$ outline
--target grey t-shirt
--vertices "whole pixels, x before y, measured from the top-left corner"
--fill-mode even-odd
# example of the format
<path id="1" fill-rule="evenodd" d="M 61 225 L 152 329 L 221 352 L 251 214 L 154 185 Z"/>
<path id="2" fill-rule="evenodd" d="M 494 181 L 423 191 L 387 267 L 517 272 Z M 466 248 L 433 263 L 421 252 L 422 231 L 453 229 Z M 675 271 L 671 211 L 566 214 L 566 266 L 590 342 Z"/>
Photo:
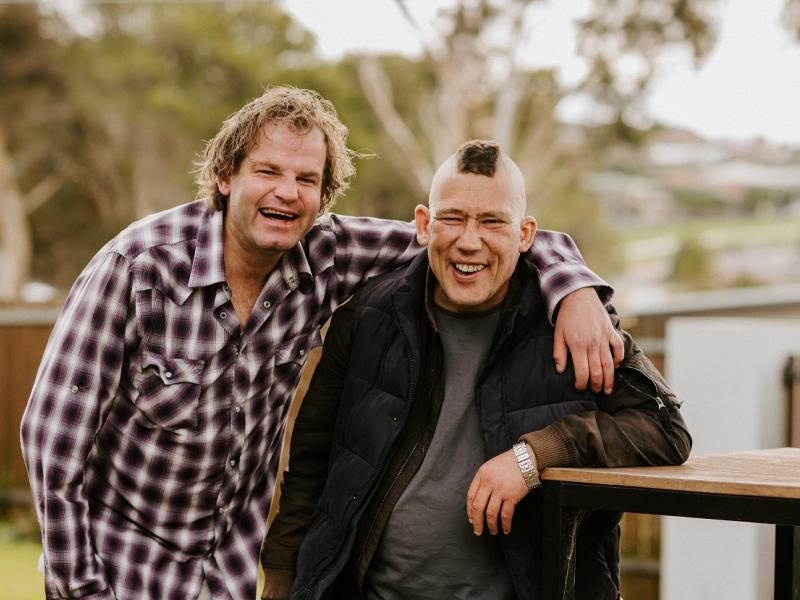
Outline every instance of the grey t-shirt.
<path id="1" fill-rule="evenodd" d="M 493 536 L 486 532 L 480 537 L 475 536 L 466 516 L 466 494 L 476 472 L 486 459 L 478 411 L 472 399 L 476 378 L 489 350 L 499 318 L 499 309 L 479 314 L 451 313 L 436 308 L 436 319 L 444 350 L 445 378 L 444 398 L 439 419 L 428 451 L 418 471 L 397 502 L 366 575 L 363 589 L 366 600 L 437 600 L 444 599 L 514 600 L 516 596 L 501 546 L 500 536 Z"/>

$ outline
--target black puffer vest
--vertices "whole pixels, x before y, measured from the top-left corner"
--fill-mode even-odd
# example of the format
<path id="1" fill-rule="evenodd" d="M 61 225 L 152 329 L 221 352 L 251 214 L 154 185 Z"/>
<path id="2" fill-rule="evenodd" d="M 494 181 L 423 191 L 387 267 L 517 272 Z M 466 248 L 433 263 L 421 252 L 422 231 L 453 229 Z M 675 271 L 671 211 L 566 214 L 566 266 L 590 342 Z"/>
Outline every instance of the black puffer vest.
<path id="1" fill-rule="evenodd" d="M 359 520 L 382 476 L 406 422 L 415 395 L 430 393 L 418 384 L 422 370 L 428 367 L 426 336 L 430 336 L 431 326 L 425 311 L 425 284 L 428 267 L 427 255 L 421 255 L 405 269 L 369 281 L 354 299 L 357 307 L 353 323 L 351 355 L 331 451 L 328 479 L 300 550 L 292 598 L 320 599 L 345 566 L 351 553 Z M 547 319 L 536 275 L 520 260 L 512 289 L 506 299 L 487 363 L 477 381 L 475 395 L 483 429 L 487 459 L 508 450 L 521 434 L 542 428 L 565 415 L 598 409 L 592 392 L 574 390 L 574 373 L 557 374 L 552 366 L 553 328 Z M 516 507 L 512 532 L 503 537 L 503 548 L 520 600 L 537 599 L 540 563 L 540 495 L 533 493 Z M 616 518 L 604 519 L 599 544 L 610 549 L 613 563 L 617 545 Z M 616 562 L 608 566 L 616 571 Z"/>

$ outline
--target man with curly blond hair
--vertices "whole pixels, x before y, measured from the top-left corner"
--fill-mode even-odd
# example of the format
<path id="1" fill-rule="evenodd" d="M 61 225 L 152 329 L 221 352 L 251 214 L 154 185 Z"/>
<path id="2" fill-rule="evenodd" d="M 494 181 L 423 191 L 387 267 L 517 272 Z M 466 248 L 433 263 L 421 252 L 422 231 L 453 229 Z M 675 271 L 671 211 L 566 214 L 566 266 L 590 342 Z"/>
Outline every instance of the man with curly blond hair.
<path id="1" fill-rule="evenodd" d="M 43 536 L 46 598 L 137 599 L 189 598 L 250 599 L 256 595 L 258 557 L 275 480 L 288 409 L 306 357 L 320 342 L 320 325 L 368 278 L 404 265 L 420 252 L 411 223 L 332 215 L 328 210 L 354 174 L 353 153 L 346 147 L 346 130 L 330 102 L 309 90 L 275 86 L 231 116 L 208 144 L 198 172 L 199 200 L 134 222 L 99 251 L 75 282 L 51 336 L 22 423 L 22 444 Z M 555 359 L 563 366 L 568 345 L 576 367 L 578 386 L 609 387 L 621 345 L 593 288 L 610 295 L 605 283 L 588 270 L 568 236 L 543 231 L 526 259 L 537 269 L 551 320 L 560 302 Z"/>

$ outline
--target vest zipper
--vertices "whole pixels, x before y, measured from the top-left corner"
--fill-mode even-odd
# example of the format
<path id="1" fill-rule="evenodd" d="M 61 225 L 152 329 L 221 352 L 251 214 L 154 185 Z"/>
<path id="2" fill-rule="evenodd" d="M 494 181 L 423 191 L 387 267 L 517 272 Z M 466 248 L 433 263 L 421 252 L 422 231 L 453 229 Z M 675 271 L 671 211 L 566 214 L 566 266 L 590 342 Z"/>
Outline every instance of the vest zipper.
<path id="1" fill-rule="evenodd" d="M 653 387 L 654 393 L 650 394 L 647 392 L 636 387 L 630 380 L 626 379 L 626 383 L 633 389 L 651 399 L 655 402 L 658 408 L 658 412 L 664 426 L 667 431 L 673 431 L 672 421 L 668 409 L 660 395 L 658 386 L 654 380 L 646 373 L 642 370 L 638 368 L 630 366 L 623 367 L 638 373 L 651 383 Z"/>

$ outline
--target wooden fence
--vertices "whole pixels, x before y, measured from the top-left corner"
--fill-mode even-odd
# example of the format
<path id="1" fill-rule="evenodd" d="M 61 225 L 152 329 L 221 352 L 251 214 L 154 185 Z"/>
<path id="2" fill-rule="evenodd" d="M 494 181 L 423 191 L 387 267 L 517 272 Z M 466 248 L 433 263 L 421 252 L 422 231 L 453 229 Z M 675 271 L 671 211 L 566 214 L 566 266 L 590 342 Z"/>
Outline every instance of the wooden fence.
<path id="1" fill-rule="evenodd" d="M 3 395 L 0 404 L 0 486 L 3 496 L 16 498 L 27 494 L 28 484 L 20 447 L 19 424 L 48 338 L 57 314 L 54 309 L 0 309 L 0 389 Z"/>

